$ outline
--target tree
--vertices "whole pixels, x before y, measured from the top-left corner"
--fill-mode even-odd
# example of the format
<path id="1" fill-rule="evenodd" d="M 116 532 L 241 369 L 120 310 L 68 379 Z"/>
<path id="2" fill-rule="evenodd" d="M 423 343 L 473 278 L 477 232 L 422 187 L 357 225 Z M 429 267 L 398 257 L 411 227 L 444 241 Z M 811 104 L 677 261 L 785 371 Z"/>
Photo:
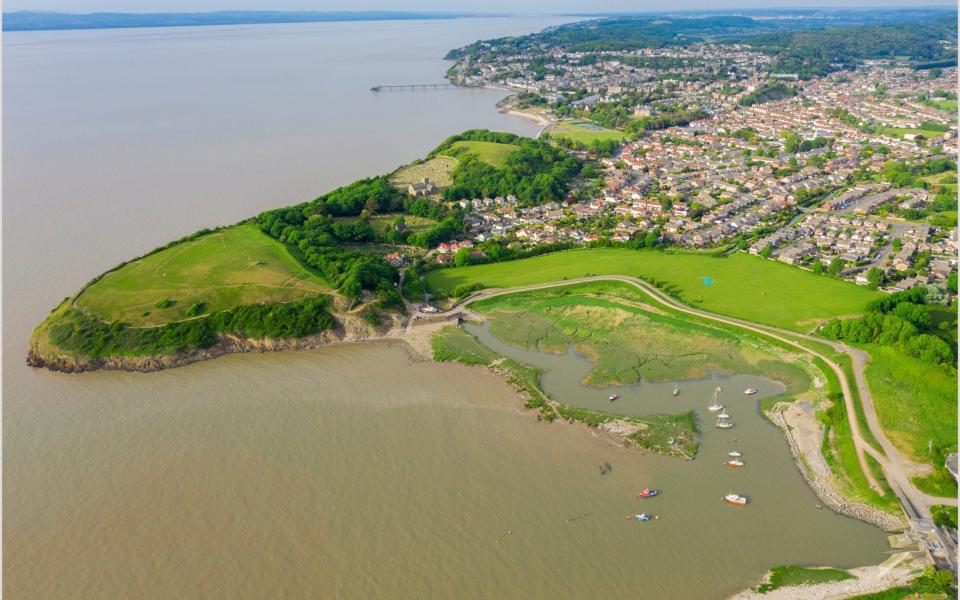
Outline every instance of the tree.
<path id="1" fill-rule="evenodd" d="M 835 277 L 839 275 L 842 271 L 844 267 L 844 260 L 838 257 L 834 257 L 830 262 L 828 268 L 828 274 Z"/>
<path id="2" fill-rule="evenodd" d="M 771 256 L 772 252 L 772 247 L 768 245 L 761 249 L 760 254 L 760 256 L 764 258 L 768 258 Z"/>
<path id="3" fill-rule="evenodd" d="M 822 274 L 824 270 L 824 266 L 822 262 L 821 261 L 817 261 L 813 264 L 812 268 L 812 272 L 815 274 L 820 275 Z"/>
<path id="4" fill-rule="evenodd" d="M 453 261 L 455 266 L 465 266 L 470 264 L 471 256 L 471 249 L 467 248 L 461 248 L 455 253 Z"/>
<path id="5" fill-rule="evenodd" d="M 872 289 L 876 289 L 879 288 L 883 281 L 884 277 L 884 273 L 880 268 L 876 267 L 871 267 L 867 272 L 866 276 L 869 283 L 869 287 Z"/>

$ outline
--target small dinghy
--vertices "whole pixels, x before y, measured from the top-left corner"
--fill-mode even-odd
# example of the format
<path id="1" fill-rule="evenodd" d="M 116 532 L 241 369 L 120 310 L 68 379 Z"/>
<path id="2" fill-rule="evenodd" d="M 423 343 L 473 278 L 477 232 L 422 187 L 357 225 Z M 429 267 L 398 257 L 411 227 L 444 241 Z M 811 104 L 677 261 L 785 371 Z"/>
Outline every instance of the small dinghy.
<path id="1" fill-rule="evenodd" d="M 744 506 L 748 503 L 748 499 L 745 497 L 737 494 L 731 493 L 723 497 L 723 500 L 728 503 L 737 506 Z"/>
<path id="2" fill-rule="evenodd" d="M 655 489 L 645 488 L 637 495 L 637 498 L 649 498 L 657 496 L 660 494 L 660 491 Z"/>

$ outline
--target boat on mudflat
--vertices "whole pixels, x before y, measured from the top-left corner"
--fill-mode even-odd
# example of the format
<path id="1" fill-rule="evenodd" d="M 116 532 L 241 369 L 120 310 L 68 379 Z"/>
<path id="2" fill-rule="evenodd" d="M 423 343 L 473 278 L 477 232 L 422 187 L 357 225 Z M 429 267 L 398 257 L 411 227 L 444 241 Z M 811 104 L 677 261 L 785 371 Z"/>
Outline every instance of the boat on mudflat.
<path id="1" fill-rule="evenodd" d="M 737 459 L 733 459 L 726 462 L 726 465 L 732 467 L 744 467 L 745 465 L 746 464 L 742 461 Z"/>
<path id="2" fill-rule="evenodd" d="M 637 498 L 649 498 L 657 496 L 660 494 L 660 490 L 652 489 L 648 488 L 644 488 L 637 496 Z"/>
<path id="3" fill-rule="evenodd" d="M 728 452 L 728 456 L 734 458 L 738 458 L 742 457 L 742 453 L 738 451 L 730 451 L 732 452 Z"/>

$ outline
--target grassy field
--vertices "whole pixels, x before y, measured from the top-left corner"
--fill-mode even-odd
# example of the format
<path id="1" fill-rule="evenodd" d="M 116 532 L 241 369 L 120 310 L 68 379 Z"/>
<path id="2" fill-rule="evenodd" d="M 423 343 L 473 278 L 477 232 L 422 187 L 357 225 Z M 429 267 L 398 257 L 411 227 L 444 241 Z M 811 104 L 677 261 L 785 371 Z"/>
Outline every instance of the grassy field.
<path id="1" fill-rule="evenodd" d="M 927 105 L 950 114 L 951 118 L 955 118 L 958 110 L 958 100 L 938 99 L 930 99 L 923 102 Z"/>
<path id="2" fill-rule="evenodd" d="M 401 215 L 401 213 L 376 214 L 370 218 L 370 225 L 377 235 L 382 236 L 391 225 L 395 218 Z M 431 219 L 414 215 L 403 215 L 407 228 L 415 233 L 429 229 L 438 223 Z M 352 217 L 345 220 L 353 220 Z"/>
<path id="3" fill-rule="evenodd" d="M 451 173 L 458 163 L 457 159 L 445 156 L 438 156 L 419 163 L 408 165 L 400 168 L 389 177 L 392 184 L 405 191 L 410 184 L 422 182 L 423 178 L 428 178 L 442 189 L 452 184 Z"/>
<path id="4" fill-rule="evenodd" d="M 518 149 L 517 145 L 480 141 L 457 141 L 451 147 L 455 149 L 465 149 L 472 153 L 492 166 L 498 168 L 504 165 L 507 157 L 514 151 Z"/>
<path id="5" fill-rule="evenodd" d="M 651 298 L 636 288 L 620 282 L 596 282 L 567 287 L 547 289 L 496 297 L 472 304 L 470 308 L 484 314 L 491 324 L 491 333 L 505 342 L 534 349 L 563 352 L 571 342 L 595 364 L 585 383 L 600 386 L 612 384 L 632 384 L 642 379 L 654 381 L 704 377 L 709 371 L 728 372 L 753 372 L 783 381 L 791 394 L 802 393 L 810 387 L 810 379 L 802 367 L 777 360 L 779 352 L 771 347 L 761 347 L 730 332 L 693 322 L 671 311 L 659 308 Z"/>
<path id="6" fill-rule="evenodd" d="M 426 279 L 431 289 L 448 293 L 458 285 L 480 283 L 488 287 L 510 287 L 556 281 L 588 275 L 622 274 L 655 281 L 667 291 L 688 305 L 757 322 L 799 330 L 810 330 L 823 320 L 862 312 L 868 302 L 879 294 L 854 284 L 816 275 L 790 266 L 741 253 L 720 257 L 700 254 L 614 249 L 592 249 L 560 252 L 522 260 L 432 271 Z M 703 279 L 709 277 L 710 285 Z"/>
<path id="7" fill-rule="evenodd" d="M 957 172 L 946 172 L 928 176 L 922 178 L 923 180 L 936 186 L 941 186 L 950 192 L 956 194 L 958 189 L 957 178 Z"/>
<path id="8" fill-rule="evenodd" d="M 832 568 L 811 568 L 795 566 L 782 566 L 772 568 L 769 573 L 767 582 L 758 586 L 757 592 L 764 593 L 783 587 L 788 587 L 804 585 L 813 585 L 837 581 L 841 581 L 856 578 L 846 571 Z"/>
<path id="9" fill-rule="evenodd" d="M 562 122 L 550 127 L 547 131 L 552 137 L 561 137 L 565 138 L 588 145 L 595 140 L 601 141 L 608 140 L 622 141 L 626 135 L 621 131 L 603 128 L 589 121 L 568 121 Z"/>
<path id="10" fill-rule="evenodd" d="M 878 417 L 882 426 L 898 449 L 914 460 L 938 464 L 944 451 L 957 451 L 957 372 L 925 363 L 887 346 L 867 346 L 872 359 L 865 370 Z M 935 455 L 930 457 L 927 446 L 932 439 Z"/>
<path id="11" fill-rule="evenodd" d="M 298 262 L 281 243 L 268 237 L 250 223 L 215 231 L 197 239 L 181 243 L 132 262 L 107 275 L 84 291 L 76 301 L 79 308 L 108 322 L 122 322 L 137 326 L 154 326 L 245 304 L 274 303 L 302 299 L 330 289 L 322 278 Z"/>
<path id="12" fill-rule="evenodd" d="M 944 135 L 944 131 L 939 131 L 923 129 L 888 127 L 880 127 L 878 132 L 895 138 L 902 139 L 905 134 L 920 134 L 929 139 L 941 137 Z"/>

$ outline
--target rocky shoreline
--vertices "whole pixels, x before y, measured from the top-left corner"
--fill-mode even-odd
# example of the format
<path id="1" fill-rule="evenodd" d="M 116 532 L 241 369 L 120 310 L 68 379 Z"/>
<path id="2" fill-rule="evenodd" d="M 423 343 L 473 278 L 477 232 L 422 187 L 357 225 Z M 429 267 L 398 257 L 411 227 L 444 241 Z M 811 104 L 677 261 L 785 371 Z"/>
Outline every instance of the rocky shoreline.
<path id="1" fill-rule="evenodd" d="M 907 527 L 906 521 L 901 517 L 887 513 L 865 504 L 844 498 L 833 484 L 832 476 L 819 450 L 822 439 L 822 429 L 817 422 L 798 405 L 792 405 L 783 410 L 773 410 L 765 413 L 768 418 L 781 429 L 787 440 L 789 448 L 802 475 L 810 487 L 826 507 L 839 514 L 863 521 L 889 532 L 901 532 Z M 812 423 L 802 422 L 811 420 L 815 421 L 812 425 L 816 432 L 807 432 L 811 443 L 805 443 L 796 432 L 798 427 L 810 429 Z"/>
<path id="2" fill-rule="evenodd" d="M 405 334 L 406 319 L 394 316 L 388 325 L 374 327 L 355 317 L 337 318 L 337 326 L 331 330 L 301 338 L 281 339 L 256 339 L 225 335 L 218 335 L 216 344 L 208 348 L 192 350 L 184 353 L 158 356 L 118 356 L 92 359 L 80 358 L 64 354 L 52 355 L 41 353 L 35 343 L 31 344 L 26 360 L 27 366 L 65 373 L 79 373 L 106 370 L 147 373 L 180 367 L 230 354 L 316 349 L 333 345 L 403 339 Z"/>

